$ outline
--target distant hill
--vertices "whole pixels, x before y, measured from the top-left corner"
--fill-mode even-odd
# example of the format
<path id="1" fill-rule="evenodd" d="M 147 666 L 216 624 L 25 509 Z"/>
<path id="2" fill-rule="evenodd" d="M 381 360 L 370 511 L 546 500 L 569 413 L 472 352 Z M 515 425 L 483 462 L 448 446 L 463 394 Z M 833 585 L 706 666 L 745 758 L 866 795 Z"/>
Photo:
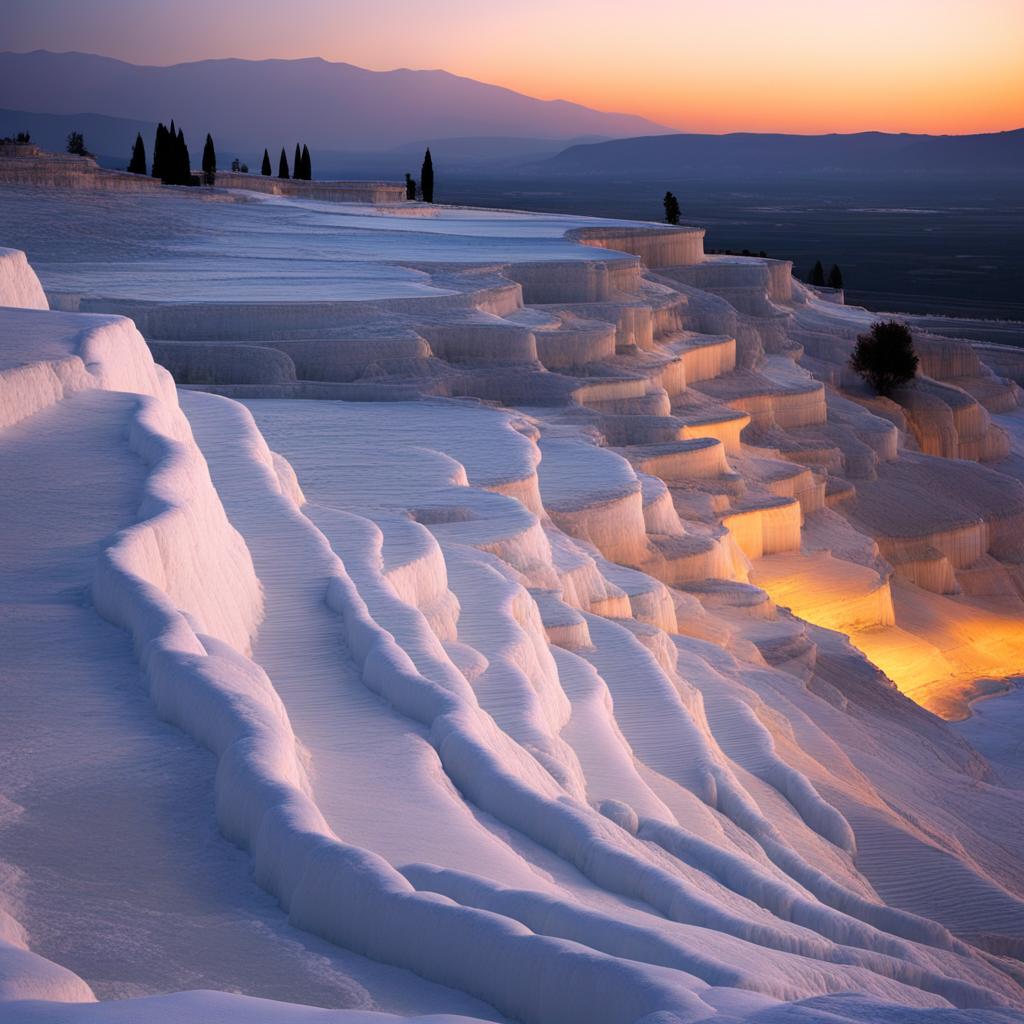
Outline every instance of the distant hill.
<path id="1" fill-rule="evenodd" d="M 61 152 L 65 149 L 67 134 L 76 130 L 83 134 L 88 149 L 105 165 L 119 167 L 127 165 L 136 135 L 141 131 L 150 157 L 157 122 L 120 118 L 88 113 L 60 114 L 42 114 L 18 110 L 0 109 L 0 136 L 13 136 L 22 131 L 29 131 L 34 142 L 46 150 Z"/>
<path id="2" fill-rule="evenodd" d="M 208 131 L 231 146 L 256 151 L 286 147 L 289 153 L 297 140 L 319 150 L 382 150 L 419 140 L 494 137 L 569 140 L 583 136 L 613 138 L 669 131 L 662 126 L 633 115 L 601 112 L 561 100 L 545 101 L 439 70 L 399 70 L 378 72 L 318 58 L 256 61 L 233 59 L 209 60 L 163 67 L 140 66 L 97 55 L 35 51 L 28 53 L 0 52 L 0 93 L 7 108 L 58 114 L 91 113 L 153 123 L 174 118 L 190 138 L 200 139 Z"/>
<path id="3" fill-rule="evenodd" d="M 457 174 L 485 176 L 508 173 L 510 168 L 551 157 L 571 144 L 604 141 L 599 137 L 588 136 L 571 139 L 555 139 L 490 137 L 419 140 L 381 151 L 353 151 L 313 148 L 315 177 L 400 178 L 407 171 L 418 176 L 424 148 L 430 145 L 435 163 L 449 176 Z M 82 132 L 88 148 L 103 166 L 118 168 L 126 167 L 137 132 L 141 132 L 146 146 L 147 158 L 151 158 L 156 122 L 130 119 L 92 113 L 50 114 L 0 108 L 0 138 L 28 131 L 34 142 L 47 150 L 59 152 L 64 150 L 68 134 L 73 131 Z M 233 139 L 230 135 L 216 134 L 219 161 L 224 167 L 236 156 L 256 170 L 263 148 Z M 188 137 L 193 159 L 198 160 L 201 151 L 196 149 L 205 133 L 197 133 Z"/>
<path id="4" fill-rule="evenodd" d="M 420 139 L 381 151 L 349 151 L 325 149 L 315 151 L 314 170 L 319 177 L 337 177 L 400 178 L 405 171 L 418 177 L 425 146 L 430 146 L 435 166 L 443 170 L 444 177 L 449 179 L 456 176 L 478 178 L 507 177 L 522 165 L 535 163 L 555 155 L 573 143 L 603 141 L 590 137 L 575 139 L 550 139 L 489 136 L 485 137 Z"/>
<path id="5" fill-rule="evenodd" d="M 596 136 L 584 136 L 571 139 L 554 139 L 487 136 L 489 137 L 452 138 L 431 140 L 419 139 L 387 151 L 384 155 L 389 157 L 405 155 L 421 157 L 425 145 L 429 144 L 435 157 L 439 155 L 447 168 L 472 169 L 498 165 L 503 169 L 529 162 L 535 162 L 552 157 L 570 146 L 591 144 L 606 141 L 606 137 Z"/>
<path id="6" fill-rule="evenodd" d="M 771 175 L 832 174 L 876 174 L 880 176 L 909 173 L 970 173 L 978 176 L 1024 174 L 1024 129 L 998 133 L 957 136 L 939 136 L 869 132 L 852 134 L 802 135 L 739 133 L 720 135 L 698 134 L 673 134 L 613 140 L 600 143 L 572 146 L 551 158 L 531 164 L 524 172 L 539 176 L 581 176 L 637 179 L 726 176 L 746 179 Z"/>

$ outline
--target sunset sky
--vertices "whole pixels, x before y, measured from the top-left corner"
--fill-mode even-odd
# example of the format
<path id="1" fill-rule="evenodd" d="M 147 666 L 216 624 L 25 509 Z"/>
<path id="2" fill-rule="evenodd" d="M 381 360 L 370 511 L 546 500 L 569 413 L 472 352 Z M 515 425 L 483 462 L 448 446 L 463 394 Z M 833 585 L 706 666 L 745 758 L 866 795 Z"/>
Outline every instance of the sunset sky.
<path id="1" fill-rule="evenodd" d="M 237 4 L 215 0 L 0 0 L 3 17 L 0 47 L 10 50 L 81 50 L 147 64 L 167 64 L 213 57 L 280 58 L 317 56 L 379 70 L 398 67 L 440 68 L 547 99 L 563 98 L 601 109 L 637 113 L 674 128 L 697 131 L 772 130 L 795 132 L 879 130 L 959 133 L 1024 127 L 1024 0 L 533 0 L 301 0 L 246 0 Z"/>

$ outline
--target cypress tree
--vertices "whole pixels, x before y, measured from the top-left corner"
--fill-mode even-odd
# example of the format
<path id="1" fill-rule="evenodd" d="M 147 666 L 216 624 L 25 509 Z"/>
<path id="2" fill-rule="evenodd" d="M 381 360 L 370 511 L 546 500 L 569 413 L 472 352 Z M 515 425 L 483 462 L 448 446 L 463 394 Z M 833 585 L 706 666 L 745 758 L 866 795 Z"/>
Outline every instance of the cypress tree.
<path id="1" fill-rule="evenodd" d="M 168 184 L 177 184 L 180 174 L 180 157 L 178 141 L 178 134 L 173 118 L 169 126 L 165 143 L 165 158 L 162 164 L 161 181 Z"/>
<path id="2" fill-rule="evenodd" d="M 206 185 L 213 185 L 216 177 L 216 155 L 213 141 L 211 136 L 208 132 L 205 143 L 202 160 L 202 168 Z"/>
<path id="3" fill-rule="evenodd" d="M 282 146 L 279 162 L 279 166 L 278 177 L 285 179 L 290 178 L 288 162 L 284 148 Z"/>
<path id="4" fill-rule="evenodd" d="M 147 171 L 147 164 L 144 143 L 140 133 L 137 133 L 137 137 L 134 144 L 130 161 L 127 169 L 130 173 L 146 175 Z"/>
<path id="5" fill-rule="evenodd" d="M 173 118 L 168 129 L 166 152 L 167 151 L 162 177 L 163 182 L 169 184 L 183 184 L 182 163 L 182 148 L 184 144 L 184 139 L 182 130 L 176 128 Z"/>
<path id="6" fill-rule="evenodd" d="M 417 187 L 416 182 L 407 171 L 405 174 L 406 194 L 407 201 L 413 201 L 416 199 Z"/>
<path id="7" fill-rule="evenodd" d="M 270 176 L 272 173 L 272 169 L 268 151 L 265 147 L 261 169 L 261 174 L 265 176 Z"/>
<path id="8" fill-rule="evenodd" d="M 420 188 L 423 201 L 433 204 L 434 186 L 434 173 L 431 155 L 429 147 L 426 150 L 421 170 Z"/>
<path id="9" fill-rule="evenodd" d="M 300 179 L 302 178 L 302 174 L 301 151 L 298 143 L 296 143 L 294 153 L 292 164 L 292 174 L 293 178 Z"/>
<path id="10" fill-rule="evenodd" d="M 70 154 L 82 156 L 89 156 L 91 155 L 85 147 L 83 134 L 77 131 L 73 131 L 67 135 L 66 144 L 66 151 Z"/>
<path id="11" fill-rule="evenodd" d="M 823 266 L 819 258 L 814 265 L 811 271 L 809 279 L 809 284 L 816 286 L 825 286 L 825 278 Z"/>
<path id="12" fill-rule="evenodd" d="M 161 121 L 157 127 L 153 151 L 153 156 L 152 169 L 151 173 L 154 178 L 163 178 L 163 171 L 166 158 L 167 130 Z"/>
<path id="13" fill-rule="evenodd" d="M 666 223 L 673 225 L 678 225 L 680 217 L 680 206 L 677 199 L 671 191 L 666 191 L 663 201 Z"/>
<path id="14" fill-rule="evenodd" d="M 838 289 L 843 289 L 843 279 L 841 271 L 837 264 L 833 264 L 829 272 L 827 283 L 829 288 Z"/>
<path id="15" fill-rule="evenodd" d="M 306 144 L 303 144 L 301 156 L 303 179 L 308 181 L 311 180 L 311 158 Z"/>
<path id="16" fill-rule="evenodd" d="M 176 156 L 177 184 L 191 185 L 192 181 L 190 165 L 190 158 L 186 142 L 183 134 L 183 130 L 179 128 L 177 139 Z"/>

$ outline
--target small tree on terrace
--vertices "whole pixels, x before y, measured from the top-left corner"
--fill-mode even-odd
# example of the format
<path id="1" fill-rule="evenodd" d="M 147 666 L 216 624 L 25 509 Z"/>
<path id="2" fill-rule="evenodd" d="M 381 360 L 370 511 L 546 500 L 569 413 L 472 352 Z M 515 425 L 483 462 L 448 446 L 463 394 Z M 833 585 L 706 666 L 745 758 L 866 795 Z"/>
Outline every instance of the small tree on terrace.
<path id="1" fill-rule="evenodd" d="M 420 190 L 423 201 L 433 204 L 434 184 L 434 174 L 431 153 L 427 147 L 421 169 Z"/>
<path id="2" fill-rule="evenodd" d="M 278 177 L 281 178 L 286 179 L 290 177 L 287 157 L 284 148 L 282 148 L 279 161 Z"/>
<path id="3" fill-rule="evenodd" d="M 178 140 L 178 131 L 172 118 L 166 134 L 164 156 L 161 162 L 162 171 L 160 180 L 165 184 L 178 184 L 180 176 L 180 154 Z"/>
<path id="4" fill-rule="evenodd" d="M 69 154 L 81 156 L 90 156 L 85 147 L 83 134 L 73 130 L 67 137 L 66 144 L 66 150 Z"/>
<path id="5" fill-rule="evenodd" d="M 413 201 L 416 199 L 417 191 L 417 186 L 415 181 L 407 171 L 405 174 L 406 196 L 408 201 Z"/>
<path id="6" fill-rule="evenodd" d="M 849 364 L 879 395 L 888 396 L 895 389 L 914 378 L 918 365 L 918 358 L 914 352 L 912 334 L 905 325 L 896 321 L 880 321 L 873 324 L 868 334 L 859 335 Z"/>
<path id="7" fill-rule="evenodd" d="M 212 137 L 208 132 L 205 142 L 202 159 L 202 166 L 204 183 L 211 186 L 215 183 L 216 177 L 216 154 Z"/>
<path id="8" fill-rule="evenodd" d="M 678 200 L 671 191 L 666 191 L 663 201 L 665 216 L 665 220 L 668 224 L 675 225 L 679 224 L 681 210 Z"/>
<path id="9" fill-rule="evenodd" d="M 827 281 L 828 287 L 835 289 L 843 289 L 843 277 L 840 268 L 834 263 L 829 272 Z"/>
<path id="10" fill-rule="evenodd" d="M 147 171 L 147 164 L 144 143 L 140 133 L 137 133 L 137 137 L 134 144 L 130 161 L 127 170 L 131 173 L 146 175 Z"/>
<path id="11" fill-rule="evenodd" d="M 153 150 L 153 157 L 151 173 L 152 177 L 162 179 L 164 171 L 164 165 L 168 158 L 168 131 L 161 121 L 157 127 Z"/>
<path id="12" fill-rule="evenodd" d="M 271 162 L 269 156 L 268 150 L 265 148 L 262 161 L 261 174 L 265 176 L 270 176 L 272 172 Z"/>
<path id="13" fill-rule="evenodd" d="M 183 133 L 183 129 L 179 128 L 178 131 L 175 151 L 176 155 L 176 179 L 174 183 L 182 185 L 191 185 L 195 183 L 191 174 L 190 156 L 185 138 Z"/>
<path id="14" fill-rule="evenodd" d="M 809 284 L 816 286 L 825 286 L 825 276 L 823 266 L 819 258 L 814 265 L 809 276 Z"/>

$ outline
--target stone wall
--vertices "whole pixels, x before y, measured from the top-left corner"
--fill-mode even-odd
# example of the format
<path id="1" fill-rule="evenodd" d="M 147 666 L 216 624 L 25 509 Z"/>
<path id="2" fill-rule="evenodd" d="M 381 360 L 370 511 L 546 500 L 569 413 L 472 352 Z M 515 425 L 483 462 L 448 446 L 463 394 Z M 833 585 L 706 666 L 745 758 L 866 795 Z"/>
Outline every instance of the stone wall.
<path id="1" fill-rule="evenodd" d="M 704 259 L 703 240 L 704 228 L 659 226 L 649 227 L 591 227 L 569 230 L 566 237 L 586 245 L 623 252 L 638 256 L 648 268 L 674 267 L 699 263 Z"/>
<path id="2" fill-rule="evenodd" d="M 279 178 L 255 173 L 245 173 L 218 171 L 216 175 L 217 187 L 245 189 L 276 195 L 325 201 L 370 203 L 375 205 L 406 202 L 405 184 L 365 181 L 309 181 Z"/>
<path id="3" fill-rule="evenodd" d="M 160 182 L 148 176 L 100 168 L 93 158 L 64 154 L 44 153 L 34 146 L 5 146 L 0 152 L 0 184 L 42 187 L 131 192 L 152 192 L 160 188 Z"/>
<path id="4" fill-rule="evenodd" d="M 132 192 L 150 192 L 161 188 L 161 182 L 148 175 L 139 175 L 100 167 L 93 158 L 41 151 L 37 145 L 0 144 L 0 184 Z M 236 188 L 276 195 L 335 202 L 367 203 L 376 205 L 406 202 L 404 184 L 380 182 L 344 181 L 306 181 L 232 172 L 217 172 L 216 185 L 221 188 Z"/>

